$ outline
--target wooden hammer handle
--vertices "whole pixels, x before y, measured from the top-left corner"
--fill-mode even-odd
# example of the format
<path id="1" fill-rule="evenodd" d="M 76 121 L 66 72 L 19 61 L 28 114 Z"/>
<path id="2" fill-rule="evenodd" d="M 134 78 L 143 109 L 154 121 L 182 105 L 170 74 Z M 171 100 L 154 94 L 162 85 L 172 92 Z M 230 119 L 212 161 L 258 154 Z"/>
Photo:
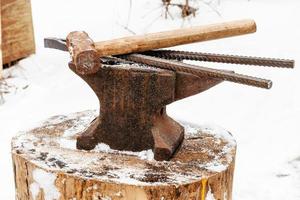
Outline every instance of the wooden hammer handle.
<path id="1" fill-rule="evenodd" d="M 99 57 L 114 55 L 126 54 L 130 53 L 148 51 L 148 50 L 157 49 L 198 42 L 211 40 L 252 33 L 256 31 L 256 23 L 252 20 L 241 20 L 239 21 L 235 21 L 202 26 L 181 29 L 135 36 L 133 36 L 94 43 L 85 32 L 71 32 L 67 38 L 67 46 L 71 55 L 77 71 L 81 74 L 88 74 L 97 72 L 100 66 Z"/>
<path id="2" fill-rule="evenodd" d="M 95 47 L 99 56 L 117 55 L 138 52 L 149 51 L 147 50 L 157 49 L 198 42 L 211 40 L 235 36 L 252 33 L 256 31 L 256 23 L 252 20 L 241 20 L 239 21 L 235 21 L 194 27 L 175 30 L 148 34 L 128 37 L 95 43 Z"/>

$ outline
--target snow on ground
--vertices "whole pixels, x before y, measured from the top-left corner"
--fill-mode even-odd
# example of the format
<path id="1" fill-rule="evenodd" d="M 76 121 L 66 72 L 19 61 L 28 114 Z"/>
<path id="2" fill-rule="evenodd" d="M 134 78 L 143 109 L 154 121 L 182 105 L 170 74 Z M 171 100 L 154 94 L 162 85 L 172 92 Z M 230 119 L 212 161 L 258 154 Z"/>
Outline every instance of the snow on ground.
<path id="1" fill-rule="evenodd" d="M 229 83 L 223 83 L 206 92 L 175 103 L 168 107 L 168 111 L 171 116 L 194 123 L 202 124 L 207 122 L 217 124 L 229 130 L 236 138 L 238 147 L 234 185 L 234 199 L 280 199 L 295 200 L 300 198 L 300 128 L 299 121 L 300 117 L 299 70 L 298 66 L 300 51 L 299 43 L 300 29 L 300 2 L 296 0 L 234 0 L 222 0 L 220 5 L 214 2 L 213 6 L 221 13 L 221 17 L 204 4 L 199 4 L 198 18 L 182 21 L 178 16 L 176 8 L 171 10 L 174 19 L 164 20 L 160 15 L 163 10 L 160 6 L 160 0 L 146 0 L 132 1 L 131 15 L 128 15 L 130 8 L 129 0 L 95 1 L 90 0 L 84 1 L 77 0 L 61 1 L 57 0 L 45 1 L 32 0 L 34 22 L 37 47 L 37 54 L 21 61 L 14 67 L 5 71 L 6 76 L 10 76 L 4 89 L 12 92 L 4 96 L 4 101 L 0 107 L 0 125 L 1 129 L 0 148 L 1 153 L 0 166 L 0 177 L 1 199 L 14 199 L 14 185 L 10 154 L 10 138 L 19 131 L 30 128 L 45 118 L 58 114 L 62 114 L 98 108 L 98 101 L 90 88 L 66 67 L 70 57 L 67 53 L 42 48 L 43 43 L 42 38 L 49 36 L 64 37 L 72 30 L 86 30 L 94 40 L 102 40 L 132 34 L 122 27 L 127 25 L 130 30 L 136 33 L 150 32 L 193 25 L 245 18 L 252 18 L 256 20 L 258 27 L 257 33 L 245 36 L 178 47 L 180 49 L 210 52 L 226 53 L 291 58 L 296 59 L 296 70 L 283 70 L 266 68 L 238 66 L 230 66 L 219 64 L 203 63 L 203 65 L 229 69 L 233 69 L 239 72 L 269 78 L 274 81 L 274 87 L 270 91 Z"/>

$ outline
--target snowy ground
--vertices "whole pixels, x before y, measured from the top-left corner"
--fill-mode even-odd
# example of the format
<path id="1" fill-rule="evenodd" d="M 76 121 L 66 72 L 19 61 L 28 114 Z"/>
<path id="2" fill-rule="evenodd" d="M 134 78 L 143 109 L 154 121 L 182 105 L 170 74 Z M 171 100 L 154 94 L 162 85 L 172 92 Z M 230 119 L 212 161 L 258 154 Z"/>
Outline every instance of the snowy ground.
<path id="1" fill-rule="evenodd" d="M 6 80 L 10 93 L 4 95 L 0 109 L 0 149 L 1 155 L 0 164 L 1 168 L 0 173 L 0 199 L 14 199 L 14 189 L 13 176 L 10 155 L 10 140 L 18 131 L 28 129 L 44 119 L 53 115 L 69 113 L 99 107 L 96 97 L 88 86 L 68 69 L 67 64 L 69 57 L 67 53 L 42 48 L 43 43 L 42 38 L 49 36 L 65 37 L 71 30 L 85 30 L 96 40 L 103 40 L 123 35 L 131 35 L 122 26 L 127 25 L 131 31 L 138 33 L 151 32 L 185 26 L 209 23 L 234 19 L 251 18 L 255 19 L 258 25 L 258 32 L 251 35 L 184 46 L 179 48 L 200 51 L 291 58 L 296 59 L 296 70 L 283 70 L 266 68 L 238 66 L 231 66 L 203 63 L 203 65 L 233 69 L 240 72 L 272 79 L 275 83 L 270 91 L 229 83 L 224 83 L 206 92 L 175 103 L 168 107 L 168 112 L 173 117 L 200 124 L 208 122 L 217 124 L 231 131 L 237 140 L 238 146 L 234 187 L 234 199 L 250 200 L 255 199 L 295 200 L 300 199 L 300 123 L 300 107 L 299 80 L 300 70 L 298 66 L 300 51 L 299 41 L 300 31 L 300 2 L 296 0 L 235 0 L 222 0 L 220 6 L 216 3 L 212 5 L 221 13 L 221 17 L 204 4 L 199 4 L 199 10 L 197 18 L 183 21 L 177 17 L 177 9 L 171 10 L 175 19 L 164 20 L 161 16 L 160 0 L 133 0 L 130 17 L 128 14 L 130 9 L 129 0 L 95 1 L 89 0 L 83 1 L 75 0 L 61 1 L 57 0 L 45 1 L 32 0 L 37 48 L 37 54 L 23 60 L 13 68 L 5 71 L 6 76 L 12 77 Z"/>

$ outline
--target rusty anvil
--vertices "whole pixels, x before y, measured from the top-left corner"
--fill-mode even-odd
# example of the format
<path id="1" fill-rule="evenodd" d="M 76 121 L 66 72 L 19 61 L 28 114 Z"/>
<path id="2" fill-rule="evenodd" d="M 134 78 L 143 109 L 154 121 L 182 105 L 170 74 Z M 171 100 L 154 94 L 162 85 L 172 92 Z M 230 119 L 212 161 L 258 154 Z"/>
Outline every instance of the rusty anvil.
<path id="1" fill-rule="evenodd" d="M 196 66 L 183 63 L 182 59 L 194 58 L 198 56 L 198 60 L 210 61 L 247 64 L 259 64 L 271 66 L 280 66 L 290 68 L 294 65 L 293 61 L 287 60 L 274 60 L 258 58 L 240 57 L 233 57 L 222 55 L 207 55 L 185 52 L 180 57 L 180 52 L 166 51 L 162 50 L 152 51 L 152 49 L 156 49 L 195 42 L 215 39 L 254 32 L 257 28 L 252 20 L 239 21 L 165 32 L 130 37 L 95 43 L 89 37 L 85 32 L 73 32 L 69 34 L 66 41 L 51 39 L 45 39 L 45 46 L 70 51 L 73 60 L 69 64 L 70 69 L 82 78 L 94 91 L 100 102 L 100 114 L 83 133 L 77 139 L 77 149 L 91 150 L 99 143 L 107 143 L 112 149 L 138 151 L 153 149 L 156 160 L 169 160 L 184 139 L 184 128 L 177 122 L 168 116 L 166 112 L 166 105 L 176 101 L 204 91 L 226 80 L 249 85 L 267 88 L 271 88 L 271 81 L 238 74 L 231 71 L 219 70 Z M 180 61 L 163 59 L 163 57 L 170 57 Z M 129 53 L 141 52 L 141 54 L 131 54 Z"/>

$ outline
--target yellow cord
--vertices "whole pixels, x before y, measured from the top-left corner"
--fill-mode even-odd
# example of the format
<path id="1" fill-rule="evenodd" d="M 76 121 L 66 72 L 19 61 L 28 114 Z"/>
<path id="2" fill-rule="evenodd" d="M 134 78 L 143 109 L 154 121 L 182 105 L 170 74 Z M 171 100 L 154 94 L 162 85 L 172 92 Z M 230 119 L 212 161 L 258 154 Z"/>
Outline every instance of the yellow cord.
<path id="1" fill-rule="evenodd" d="M 206 190 L 207 179 L 202 179 L 201 183 L 202 182 L 201 196 L 201 200 L 205 200 L 205 196 Z"/>

